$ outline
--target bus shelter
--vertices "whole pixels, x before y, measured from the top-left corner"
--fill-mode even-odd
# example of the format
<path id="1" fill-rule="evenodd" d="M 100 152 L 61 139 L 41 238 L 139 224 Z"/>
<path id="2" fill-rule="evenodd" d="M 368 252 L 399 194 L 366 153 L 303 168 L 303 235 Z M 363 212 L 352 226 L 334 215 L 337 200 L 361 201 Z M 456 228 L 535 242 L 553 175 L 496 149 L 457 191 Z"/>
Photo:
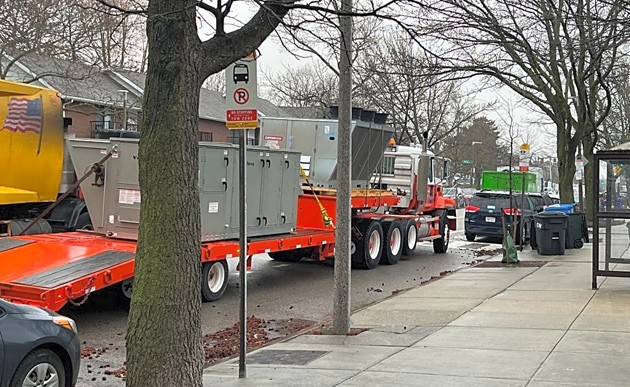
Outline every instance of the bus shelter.
<path id="1" fill-rule="evenodd" d="M 592 288 L 597 289 L 598 285 L 597 281 L 599 276 L 610 277 L 630 277 L 630 208 L 628 197 L 630 182 L 630 142 L 628 142 L 607 150 L 598 151 L 594 156 L 592 187 L 595 198 L 592 203 L 593 209 L 593 225 Z"/>

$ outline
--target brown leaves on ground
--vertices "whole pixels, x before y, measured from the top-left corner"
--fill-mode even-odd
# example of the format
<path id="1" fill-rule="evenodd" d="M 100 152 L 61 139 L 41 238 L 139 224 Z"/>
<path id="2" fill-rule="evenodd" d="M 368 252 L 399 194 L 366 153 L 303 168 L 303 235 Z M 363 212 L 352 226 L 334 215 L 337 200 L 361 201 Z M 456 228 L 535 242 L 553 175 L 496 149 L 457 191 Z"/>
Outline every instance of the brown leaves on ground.
<path id="1" fill-rule="evenodd" d="M 247 346 L 248 350 L 264 345 L 278 339 L 290 336 L 313 325 L 314 321 L 296 319 L 274 320 L 265 320 L 252 316 L 247 318 Z M 239 324 L 237 321 L 233 326 L 203 337 L 203 342 L 205 358 L 205 364 L 209 365 L 228 357 L 238 354 L 239 348 Z"/>

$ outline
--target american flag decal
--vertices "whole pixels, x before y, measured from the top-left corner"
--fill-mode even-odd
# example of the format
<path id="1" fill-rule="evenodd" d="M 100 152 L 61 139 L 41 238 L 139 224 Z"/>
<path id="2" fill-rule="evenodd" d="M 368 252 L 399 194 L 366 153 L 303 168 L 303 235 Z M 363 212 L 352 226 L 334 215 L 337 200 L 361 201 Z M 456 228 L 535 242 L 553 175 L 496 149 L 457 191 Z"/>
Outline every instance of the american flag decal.
<path id="1" fill-rule="evenodd" d="M 24 133 L 29 132 L 40 133 L 42 121 L 42 102 L 40 98 L 30 100 L 26 98 L 11 98 L 11 99 L 8 105 L 8 113 L 5 118 L 2 128 L 0 130 L 18 131 Z"/>

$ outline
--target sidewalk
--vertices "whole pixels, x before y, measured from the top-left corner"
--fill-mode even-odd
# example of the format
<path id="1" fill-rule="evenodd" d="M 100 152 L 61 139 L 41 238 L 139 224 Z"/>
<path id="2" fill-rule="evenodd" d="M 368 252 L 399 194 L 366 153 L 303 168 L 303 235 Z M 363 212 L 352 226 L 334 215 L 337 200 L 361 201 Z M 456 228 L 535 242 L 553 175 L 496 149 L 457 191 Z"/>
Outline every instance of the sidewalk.
<path id="1" fill-rule="evenodd" d="M 564 256 L 540 256 L 531 250 L 518 253 L 521 261 L 550 261 L 541 267 L 476 267 L 464 269 L 440 279 L 401 293 L 352 315 L 352 327 L 370 329 L 356 336 L 303 335 L 286 342 L 265 347 L 248 354 L 247 379 L 238 379 L 238 358 L 209 367 L 204 372 L 204 385 L 241 386 L 390 386 L 394 385 L 456 387 L 510 387 L 629 386 L 630 379 L 630 278 L 599 278 L 600 290 L 591 290 L 591 244 L 586 244 L 581 250 L 567 250 Z M 488 261 L 500 261 L 500 255 Z"/>

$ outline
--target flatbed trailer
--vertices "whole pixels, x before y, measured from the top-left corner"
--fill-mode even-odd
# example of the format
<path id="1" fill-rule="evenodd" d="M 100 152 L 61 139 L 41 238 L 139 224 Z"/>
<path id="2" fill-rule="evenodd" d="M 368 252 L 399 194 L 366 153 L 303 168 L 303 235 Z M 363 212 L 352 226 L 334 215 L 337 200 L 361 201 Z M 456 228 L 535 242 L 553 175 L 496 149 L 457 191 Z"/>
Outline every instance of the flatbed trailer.
<path id="1" fill-rule="evenodd" d="M 93 292 L 115 285 L 129 298 L 134 272 L 136 242 L 118 239 L 91 232 L 72 232 L 4 238 L 0 238 L 0 297 L 13 302 L 45 307 L 56 312 L 68 303 L 81 304 Z M 417 242 L 435 240 L 442 237 L 445 230 L 443 226 L 448 221 L 454 230 L 454 219 L 417 215 L 390 215 L 385 212 L 378 213 L 375 209 L 385 209 L 398 203 L 399 197 L 366 191 L 364 195 L 352 196 L 351 201 L 354 213 L 353 218 L 353 243 L 365 244 L 366 256 L 373 255 L 377 265 L 381 259 L 381 253 L 385 250 L 391 255 L 391 249 L 400 249 L 396 255 L 412 252 Z M 318 201 L 316 195 L 304 194 L 298 198 L 298 222 L 296 231 L 288 234 L 249 238 L 247 252 L 247 269 L 251 268 L 252 255 L 266 253 L 278 260 L 296 260 L 307 255 L 320 261 L 334 256 L 335 235 L 334 229 L 323 224 L 320 202 L 334 220 L 336 196 L 321 196 Z M 205 301 L 219 300 L 227 285 L 227 259 L 239 256 L 239 240 L 202 242 L 200 259 L 203 264 L 202 294 Z M 372 234 L 361 236 L 361 231 L 380 227 L 383 223 L 378 246 L 374 246 Z M 409 229 L 404 230 L 414 239 L 408 241 L 403 234 L 402 221 L 408 226 L 415 226 L 412 236 Z M 383 234 L 382 230 L 387 228 L 391 234 L 393 224 L 400 230 L 398 237 Z M 445 237 L 448 243 L 448 233 Z"/>

